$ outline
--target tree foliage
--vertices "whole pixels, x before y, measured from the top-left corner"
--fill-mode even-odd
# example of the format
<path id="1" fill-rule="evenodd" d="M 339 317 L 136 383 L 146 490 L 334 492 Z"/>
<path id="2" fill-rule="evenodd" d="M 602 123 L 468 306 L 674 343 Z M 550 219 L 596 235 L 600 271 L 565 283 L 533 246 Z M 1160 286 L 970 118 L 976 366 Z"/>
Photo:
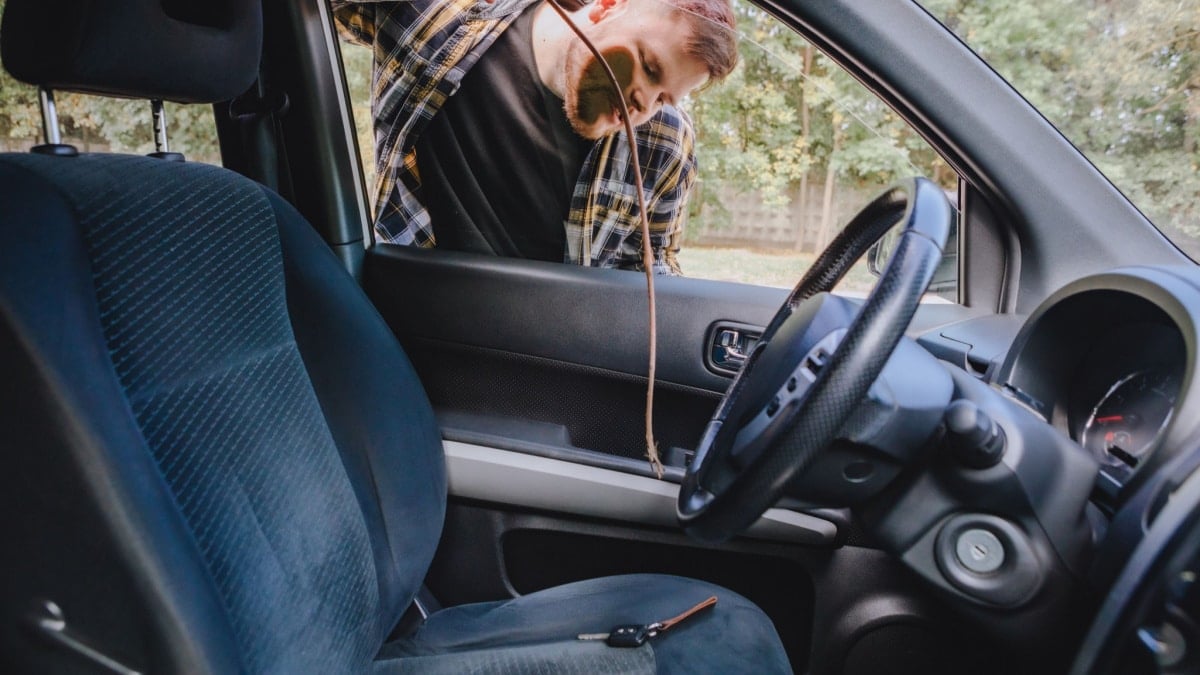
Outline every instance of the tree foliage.
<path id="1" fill-rule="evenodd" d="M 1200 237 L 1200 0 L 926 0 L 923 4 L 1015 86 L 1133 200 L 1170 233 Z M 771 17 L 742 0 L 736 0 L 743 61 L 726 82 L 693 98 L 689 108 L 697 124 L 702 190 L 692 205 L 692 217 L 711 225 L 721 220 L 718 186 L 739 191 L 759 191 L 765 201 L 786 202 L 790 190 L 801 183 L 835 179 L 838 186 L 884 185 L 906 175 L 926 174 L 950 188 L 953 173 L 914 132 L 876 97 Z"/>
<path id="2" fill-rule="evenodd" d="M 700 188 L 689 209 L 693 224 L 707 231 L 729 223 L 722 197 L 730 192 L 755 192 L 766 205 L 787 206 L 800 187 L 801 200 L 811 192 L 828 192 L 846 187 L 883 186 L 903 176 L 927 174 L 950 186 L 953 176 L 937 156 L 897 115 L 844 71 L 773 17 L 743 0 L 734 1 L 739 26 L 741 63 L 725 81 L 689 99 L 687 108 L 697 126 L 697 153 L 700 160 Z M 814 206 L 823 209 L 822 223 L 829 221 L 830 200 Z"/>
<path id="3" fill-rule="evenodd" d="M 962 0 L 930 0 L 926 5 L 1017 88 L 1153 220 L 1175 234 L 1200 237 L 1200 4 L 1191 0 L 1047 0 L 1034 3 L 993 3 Z"/>

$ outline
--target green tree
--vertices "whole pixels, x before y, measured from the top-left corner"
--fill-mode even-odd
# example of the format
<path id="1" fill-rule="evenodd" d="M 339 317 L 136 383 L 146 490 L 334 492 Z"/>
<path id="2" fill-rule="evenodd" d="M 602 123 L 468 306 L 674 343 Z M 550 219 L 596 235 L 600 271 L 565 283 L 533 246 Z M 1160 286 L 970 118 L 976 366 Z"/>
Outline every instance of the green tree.
<path id="1" fill-rule="evenodd" d="M 687 102 L 697 129 L 697 153 L 700 163 L 699 192 L 690 205 L 689 218 L 704 231 L 731 225 L 720 198 L 730 191 L 756 193 L 766 205 L 786 206 L 794 193 L 802 200 L 797 212 L 807 213 L 810 185 L 819 186 L 820 221 L 815 244 L 821 247 L 834 233 L 833 195 L 841 189 L 883 186 L 910 174 L 929 174 L 949 185 L 955 178 L 927 144 L 874 95 L 776 19 L 743 0 L 734 1 L 739 26 L 741 62 L 727 80 Z"/>
<path id="2" fill-rule="evenodd" d="M 768 204 L 788 203 L 787 190 L 805 174 L 814 163 L 814 152 L 807 134 L 802 133 L 804 97 L 804 62 L 794 55 L 803 53 L 804 44 L 796 35 L 761 10 L 747 3 L 737 2 L 735 8 L 740 29 L 740 63 L 725 81 L 701 93 L 688 102 L 687 108 L 697 127 L 697 154 L 700 159 L 699 190 L 691 205 L 691 218 L 707 220 L 709 225 L 718 227 L 729 218 L 720 199 L 721 188 L 758 192 Z"/>
<path id="3" fill-rule="evenodd" d="M 1014 85 L 1162 228 L 1198 256 L 1200 245 L 1187 244 L 1200 234 L 1200 0 L 1014 0 L 1003 3 L 985 0 L 928 0 L 922 3 Z M 697 124 L 701 190 L 689 214 L 706 229 L 728 225 L 719 196 L 729 190 L 757 192 L 765 203 L 785 204 L 796 187 L 820 184 L 824 208 L 818 240 L 823 243 L 832 233 L 830 202 L 839 189 L 885 184 L 914 173 L 927 174 L 949 189 L 956 178 L 942 160 L 891 110 L 829 60 L 768 15 L 741 0 L 735 2 L 741 37 L 742 63 L 725 83 L 695 98 L 689 107 Z"/>
<path id="4" fill-rule="evenodd" d="M 1200 162 L 1197 145 L 1200 134 L 1200 3 L 1195 0 L 1045 0 L 1041 2 L 999 3 L 976 0 L 929 0 L 925 5 L 968 43 L 1054 123 L 1120 188 L 1156 222 L 1196 255 L 1200 248 L 1188 242 L 1200 235 Z"/>

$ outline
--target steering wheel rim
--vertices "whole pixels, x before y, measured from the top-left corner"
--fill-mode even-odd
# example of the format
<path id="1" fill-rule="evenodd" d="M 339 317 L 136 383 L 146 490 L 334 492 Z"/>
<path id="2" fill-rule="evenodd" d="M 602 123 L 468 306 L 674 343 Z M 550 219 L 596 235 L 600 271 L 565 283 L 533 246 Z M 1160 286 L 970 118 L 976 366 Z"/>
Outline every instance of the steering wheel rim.
<path id="1" fill-rule="evenodd" d="M 724 541 L 746 528 L 781 497 L 786 489 L 830 443 L 878 377 L 911 320 L 939 264 L 954 214 L 942 189 L 925 178 L 913 178 L 888 189 L 859 212 L 820 255 L 782 305 L 731 384 L 704 433 L 681 486 L 677 506 L 678 521 L 691 536 L 704 541 Z M 866 250 L 898 223 L 904 223 L 894 253 L 860 311 L 844 326 L 824 331 L 816 341 L 809 335 L 821 310 L 815 298 L 829 292 Z M 732 455 L 735 438 L 744 449 L 744 421 L 751 411 L 760 421 L 775 414 L 758 408 L 774 404 L 777 410 L 779 397 L 756 400 L 777 387 L 762 385 L 769 379 L 782 379 L 793 392 L 797 378 L 787 374 L 802 369 L 813 350 L 801 350 L 805 355 L 773 353 L 796 346 L 773 347 L 776 336 L 795 341 L 802 334 L 828 357 L 795 399 L 795 403 L 770 431 L 775 435 L 740 467 Z M 747 409 L 747 391 L 759 393 Z M 770 367 L 783 360 L 783 371 Z M 750 443 L 762 440 L 751 433 Z"/>

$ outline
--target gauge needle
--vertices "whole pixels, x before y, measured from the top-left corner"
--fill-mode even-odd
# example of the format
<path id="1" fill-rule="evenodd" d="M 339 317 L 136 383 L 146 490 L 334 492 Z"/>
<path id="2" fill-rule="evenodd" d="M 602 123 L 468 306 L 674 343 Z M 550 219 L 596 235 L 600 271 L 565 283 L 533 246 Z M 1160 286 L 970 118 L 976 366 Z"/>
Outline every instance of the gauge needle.
<path id="1" fill-rule="evenodd" d="M 1124 420 L 1124 415 L 1112 415 L 1108 416 L 1095 418 L 1094 423 L 1105 424 L 1120 422 Z"/>

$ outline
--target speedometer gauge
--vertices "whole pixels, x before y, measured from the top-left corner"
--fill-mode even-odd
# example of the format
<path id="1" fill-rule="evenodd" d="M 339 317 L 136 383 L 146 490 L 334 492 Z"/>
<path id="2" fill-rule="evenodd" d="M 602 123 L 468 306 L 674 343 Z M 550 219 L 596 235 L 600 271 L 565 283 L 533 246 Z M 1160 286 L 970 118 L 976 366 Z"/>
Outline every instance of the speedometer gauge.
<path id="1" fill-rule="evenodd" d="M 1152 446 L 1169 421 L 1174 408 L 1179 382 L 1175 375 L 1158 370 L 1141 370 L 1124 376 L 1112 385 L 1092 410 L 1083 426 L 1080 442 L 1104 462 L 1136 467 L 1144 455 Z"/>

